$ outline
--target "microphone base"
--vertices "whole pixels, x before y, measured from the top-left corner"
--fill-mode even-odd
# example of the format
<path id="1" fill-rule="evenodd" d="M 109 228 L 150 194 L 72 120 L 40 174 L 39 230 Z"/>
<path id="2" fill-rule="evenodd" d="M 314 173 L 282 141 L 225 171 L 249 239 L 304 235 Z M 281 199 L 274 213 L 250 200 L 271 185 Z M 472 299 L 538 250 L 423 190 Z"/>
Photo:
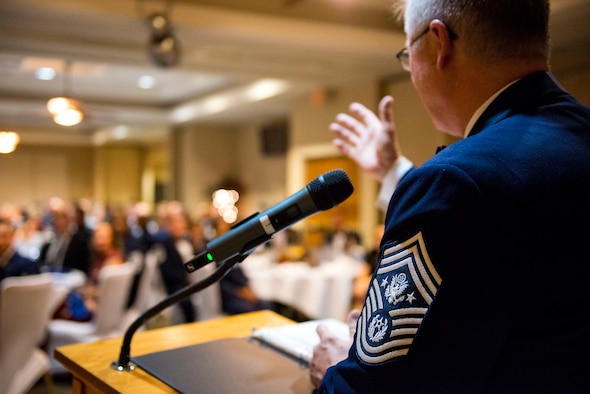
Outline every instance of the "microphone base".
<path id="1" fill-rule="evenodd" d="M 111 364 L 111 368 L 118 371 L 122 372 L 123 371 L 133 371 L 137 366 L 136 364 L 130 361 L 124 364 L 123 364 L 118 361 L 113 361 Z"/>

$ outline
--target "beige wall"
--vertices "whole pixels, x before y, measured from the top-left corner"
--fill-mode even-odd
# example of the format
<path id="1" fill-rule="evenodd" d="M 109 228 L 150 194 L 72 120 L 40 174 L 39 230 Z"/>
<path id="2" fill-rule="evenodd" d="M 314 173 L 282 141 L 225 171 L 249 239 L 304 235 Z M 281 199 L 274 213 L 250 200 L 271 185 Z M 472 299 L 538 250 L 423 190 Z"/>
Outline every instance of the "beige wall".
<path id="1" fill-rule="evenodd" d="M 227 128 L 217 127 L 190 126 L 177 130 L 173 134 L 171 146 L 173 150 L 171 157 L 173 179 L 172 190 L 168 198 L 181 201 L 191 214 L 196 214 L 201 202 L 210 200 L 210 193 L 222 180 L 234 174 L 238 165 L 236 158 L 236 153 L 239 148 L 235 138 L 237 132 Z"/>
<path id="2" fill-rule="evenodd" d="M 434 126 L 411 82 L 409 75 L 404 78 L 400 78 L 387 82 L 384 89 L 386 93 L 392 95 L 394 99 L 394 114 L 397 132 L 401 148 L 404 155 L 418 165 L 423 163 L 431 157 L 435 152 L 437 147 L 441 145 L 448 145 L 456 140 L 437 130 Z"/>
<path id="3" fill-rule="evenodd" d="M 140 147 L 118 147 L 108 146 L 95 149 L 95 163 L 93 176 L 95 184 L 95 190 L 94 199 L 111 205 L 117 207 L 125 207 L 141 199 L 141 185 L 144 156 L 144 149 Z"/>
<path id="4" fill-rule="evenodd" d="M 555 74 L 557 78 L 564 88 L 570 92 L 576 98 L 586 105 L 590 106 L 590 70 L 581 69 L 583 70 L 578 70 L 563 72 L 556 71 Z"/>
<path id="5" fill-rule="evenodd" d="M 0 155 L 0 178 L 2 182 L 0 189 L 0 203 L 9 203 L 21 207 L 28 207 L 32 205 L 45 202 L 52 197 L 60 197 L 67 200 L 92 196 L 94 192 L 92 172 L 95 165 L 92 148 L 72 146 L 65 147 L 45 146 L 19 146 L 15 152 L 7 155 Z"/>

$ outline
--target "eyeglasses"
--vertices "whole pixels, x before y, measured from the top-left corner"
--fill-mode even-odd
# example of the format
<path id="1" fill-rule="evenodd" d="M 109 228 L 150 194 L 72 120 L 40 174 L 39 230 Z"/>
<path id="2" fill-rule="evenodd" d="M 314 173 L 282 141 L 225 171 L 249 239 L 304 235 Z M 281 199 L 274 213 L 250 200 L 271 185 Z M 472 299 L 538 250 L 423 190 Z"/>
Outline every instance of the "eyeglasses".
<path id="1" fill-rule="evenodd" d="M 430 27 L 427 27 L 424 31 L 412 40 L 407 47 L 399 51 L 396 55 L 396 57 L 404 70 L 409 71 L 411 70 L 410 63 L 410 59 L 408 47 L 412 46 L 413 44 L 430 31 Z M 447 29 L 449 33 L 449 37 L 453 40 L 457 39 L 457 35 L 447 26 Z"/>
<path id="2" fill-rule="evenodd" d="M 396 57 L 399 62 L 404 70 L 409 71 L 411 70 L 410 65 L 410 59 L 408 47 L 405 47 L 396 54 Z M 430 27 L 428 27 L 420 34 L 416 37 L 410 42 L 409 47 L 410 47 L 417 41 L 426 34 L 430 31 Z"/>

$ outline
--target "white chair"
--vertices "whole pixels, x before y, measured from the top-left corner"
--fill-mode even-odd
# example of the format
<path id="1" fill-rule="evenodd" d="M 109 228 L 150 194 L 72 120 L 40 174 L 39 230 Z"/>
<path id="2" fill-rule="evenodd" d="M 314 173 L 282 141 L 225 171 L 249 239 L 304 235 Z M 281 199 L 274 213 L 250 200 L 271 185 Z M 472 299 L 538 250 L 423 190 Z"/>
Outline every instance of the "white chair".
<path id="1" fill-rule="evenodd" d="M 50 364 L 48 355 L 38 348 L 45 336 L 49 319 L 49 309 L 52 299 L 53 285 L 51 276 L 47 274 L 5 278 L 0 285 L 1 289 L 0 304 L 0 393 L 13 394 L 22 394 L 28 392 L 39 379 L 49 370 Z"/>
<path id="2" fill-rule="evenodd" d="M 222 308 L 221 291 L 219 280 L 201 291 L 195 293 L 190 296 L 197 313 L 198 321 L 203 321 L 221 317 L 225 315 Z M 189 282 L 191 285 L 208 277 L 215 272 L 215 264 L 211 263 L 189 275 Z"/>
<path id="3" fill-rule="evenodd" d="M 136 265 L 130 261 L 123 264 L 103 267 L 99 273 L 98 290 L 98 299 L 97 308 L 90 322 L 80 322 L 56 319 L 49 322 L 48 352 L 51 357 L 51 373 L 67 372 L 65 368 L 53 358 L 54 350 L 58 347 L 70 344 L 95 341 L 104 338 L 120 336 L 125 333 L 121 323 L 125 313 L 133 277 L 136 272 Z"/>
<path id="4" fill-rule="evenodd" d="M 157 253 L 149 251 L 147 253 L 134 256 L 132 259 L 137 265 L 137 269 L 136 273 L 140 273 L 140 277 L 134 302 L 125 313 L 121 327 L 123 331 L 126 331 L 130 324 L 134 322 L 142 313 L 155 304 L 154 299 L 151 294 L 152 286 L 156 276 L 159 262 Z M 144 329 L 145 327 L 139 328 Z"/>

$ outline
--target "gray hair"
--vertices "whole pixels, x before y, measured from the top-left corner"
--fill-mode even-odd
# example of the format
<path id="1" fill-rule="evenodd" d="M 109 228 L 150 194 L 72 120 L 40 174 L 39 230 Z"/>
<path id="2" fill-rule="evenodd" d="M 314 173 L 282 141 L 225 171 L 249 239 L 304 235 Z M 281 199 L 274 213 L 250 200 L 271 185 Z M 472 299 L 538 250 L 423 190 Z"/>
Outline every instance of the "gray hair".
<path id="1" fill-rule="evenodd" d="M 495 62 L 507 59 L 522 59 L 541 58 L 548 59 L 549 53 L 549 0 L 402 0 L 395 3 L 393 9 L 396 16 L 404 18 L 404 28 L 409 38 L 427 28 L 431 20 L 438 19 L 445 23 L 449 29 L 453 33 L 462 41 L 465 51 L 488 62 Z"/>

